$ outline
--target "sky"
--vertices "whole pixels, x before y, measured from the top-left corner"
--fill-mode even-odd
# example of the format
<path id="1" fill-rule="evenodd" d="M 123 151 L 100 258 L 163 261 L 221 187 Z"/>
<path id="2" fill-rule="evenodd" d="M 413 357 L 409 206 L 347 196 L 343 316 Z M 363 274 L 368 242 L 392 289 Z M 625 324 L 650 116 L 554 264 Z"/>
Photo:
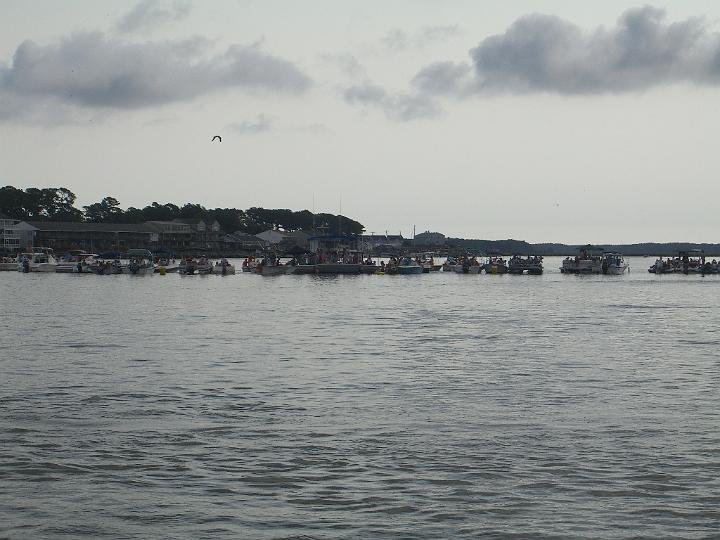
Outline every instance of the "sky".
<path id="1" fill-rule="evenodd" d="M 705 0 L 664 1 L 647 4 L 616 0 L 599 2 L 506 0 L 317 0 L 305 2 L 270 0 L 143 0 L 139 2 L 112 0 L 0 0 L 0 184 L 18 187 L 66 187 L 76 193 L 79 207 L 112 195 L 125 207 L 161 203 L 199 203 L 209 208 L 262 206 L 344 214 L 363 223 L 368 232 L 411 235 L 428 230 L 455 237 L 574 243 L 630 243 L 652 241 L 720 242 L 715 211 L 720 195 L 720 33 L 720 2 Z"/>

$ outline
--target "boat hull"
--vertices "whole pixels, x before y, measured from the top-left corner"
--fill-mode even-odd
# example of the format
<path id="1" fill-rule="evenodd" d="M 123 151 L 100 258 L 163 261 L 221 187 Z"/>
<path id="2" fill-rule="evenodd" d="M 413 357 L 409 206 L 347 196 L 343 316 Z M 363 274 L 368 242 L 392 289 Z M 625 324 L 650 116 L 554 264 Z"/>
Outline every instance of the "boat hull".
<path id="1" fill-rule="evenodd" d="M 423 273 L 423 267 L 417 265 L 412 266 L 397 266 L 397 273 L 401 275 L 414 275 Z"/>
<path id="2" fill-rule="evenodd" d="M 476 265 L 478 266 L 470 266 L 454 265 L 453 271 L 456 273 L 465 274 L 480 274 L 481 270 L 482 270 L 482 266 Z"/>
<path id="3" fill-rule="evenodd" d="M 258 266 L 255 273 L 265 276 L 273 276 L 290 274 L 294 272 L 295 267 L 291 266 Z"/>
<path id="4" fill-rule="evenodd" d="M 235 269 L 234 265 L 228 265 L 224 266 L 220 265 L 215 265 L 212 270 L 212 273 L 218 275 L 232 275 L 236 273 L 236 269 Z"/>

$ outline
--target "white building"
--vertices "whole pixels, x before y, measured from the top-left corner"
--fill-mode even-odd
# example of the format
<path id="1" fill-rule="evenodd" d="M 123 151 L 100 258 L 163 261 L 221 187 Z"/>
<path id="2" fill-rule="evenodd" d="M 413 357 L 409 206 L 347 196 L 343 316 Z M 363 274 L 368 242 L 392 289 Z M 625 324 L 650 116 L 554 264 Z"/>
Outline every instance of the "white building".
<path id="1" fill-rule="evenodd" d="M 0 212 L 0 251 L 11 252 L 16 252 L 21 251 L 33 246 L 33 231 L 36 229 L 24 221 L 8 217 Z"/>

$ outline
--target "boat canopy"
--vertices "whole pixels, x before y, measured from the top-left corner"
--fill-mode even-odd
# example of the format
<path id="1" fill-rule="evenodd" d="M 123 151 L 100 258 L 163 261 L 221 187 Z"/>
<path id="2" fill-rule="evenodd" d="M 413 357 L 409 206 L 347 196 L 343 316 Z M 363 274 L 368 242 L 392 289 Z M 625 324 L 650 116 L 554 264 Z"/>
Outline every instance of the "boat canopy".
<path id="1" fill-rule="evenodd" d="M 152 252 L 146 249 L 129 249 L 127 253 L 127 257 L 143 257 L 152 258 L 153 256 Z"/>

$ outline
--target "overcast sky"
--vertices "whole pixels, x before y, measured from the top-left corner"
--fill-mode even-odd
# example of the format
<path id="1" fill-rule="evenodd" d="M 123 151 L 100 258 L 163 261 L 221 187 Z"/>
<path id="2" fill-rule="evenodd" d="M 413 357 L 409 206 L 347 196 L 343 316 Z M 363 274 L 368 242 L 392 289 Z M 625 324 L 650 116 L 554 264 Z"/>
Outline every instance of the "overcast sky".
<path id="1" fill-rule="evenodd" d="M 687 0 L 646 4 L 625 1 L 579 2 L 575 0 L 534 1 L 317 0 L 313 1 L 243 0 L 186 1 L 0 0 L 0 184 L 21 187 L 66 187 L 77 193 L 79 206 L 113 195 L 123 208 L 158 202 L 197 202 L 209 207 L 268 207 L 340 212 L 364 223 L 368 231 L 411 234 L 414 227 L 460 237 L 578 243 L 665 241 L 720 242 L 716 204 L 720 199 L 720 3 L 714 0 Z"/>

